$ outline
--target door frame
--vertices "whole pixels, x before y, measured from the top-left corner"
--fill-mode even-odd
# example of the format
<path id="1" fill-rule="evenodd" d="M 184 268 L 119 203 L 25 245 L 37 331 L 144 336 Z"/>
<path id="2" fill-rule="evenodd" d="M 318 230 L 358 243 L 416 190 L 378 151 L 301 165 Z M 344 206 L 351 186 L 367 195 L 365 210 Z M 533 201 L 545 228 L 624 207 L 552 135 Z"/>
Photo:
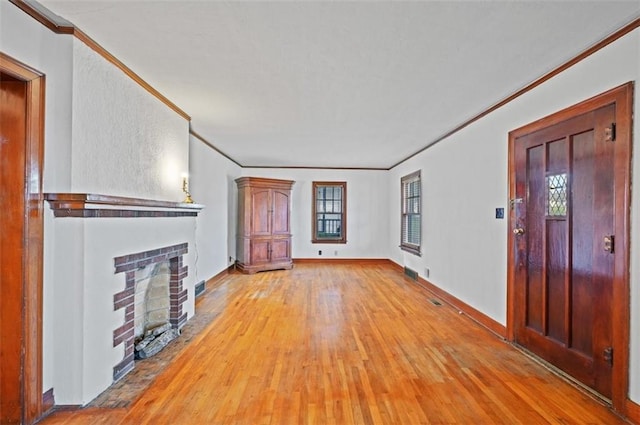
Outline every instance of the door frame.
<path id="1" fill-rule="evenodd" d="M 43 207 L 44 199 L 42 190 L 44 150 L 45 78 L 43 74 L 1 52 L 0 53 L 0 71 L 26 83 L 26 115 L 25 152 L 24 225 L 23 242 L 24 250 L 22 262 L 23 288 L 22 313 L 23 356 L 21 360 L 22 380 L 21 391 L 21 414 L 23 423 L 32 425 L 43 413 L 42 360 L 43 276 Z"/>
<path id="2" fill-rule="evenodd" d="M 515 142 L 517 138 L 564 121 L 570 118 L 607 105 L 615 104 L 616 136 L 614 158 L 615 201 L 614 206 L 614 229 L 616 237 L 616 255 L 614 260 L 613 293 L 612 301 L 614 305 L 612 317 L 613 328 L 612 340 L 615 358 L 612 371 L 612 405 L 615 410 L 626 413 L 628 390 L 630 309 L 629 265 L 630 251 L 629 247 L 630 233 L 630 195 L 633 94 L 634 84 L 630 82 L 509 132 L 508 151 L 509 199 L 515 199 Z M 512 232 L 515 225 L 515 209 L 511 208 L 508 219 L 507 298 L 507 339 L 515 343 L 516 312 L 515 281 L 515 240 Z"/>

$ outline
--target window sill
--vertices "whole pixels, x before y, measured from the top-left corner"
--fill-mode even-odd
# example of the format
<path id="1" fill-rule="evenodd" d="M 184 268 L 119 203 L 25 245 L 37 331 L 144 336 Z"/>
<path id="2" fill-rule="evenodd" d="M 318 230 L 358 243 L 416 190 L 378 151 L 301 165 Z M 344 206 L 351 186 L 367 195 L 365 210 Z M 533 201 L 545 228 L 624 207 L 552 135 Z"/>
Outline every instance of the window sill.
<path id="1" fill-rule="evenodd" d="M 420 248 L 417 248 L 409 246 L 403 245 L 401 245 L 399 246 L 401 250 L 411 253 L 418 256 L 421 256 L 421 253 Z"/>

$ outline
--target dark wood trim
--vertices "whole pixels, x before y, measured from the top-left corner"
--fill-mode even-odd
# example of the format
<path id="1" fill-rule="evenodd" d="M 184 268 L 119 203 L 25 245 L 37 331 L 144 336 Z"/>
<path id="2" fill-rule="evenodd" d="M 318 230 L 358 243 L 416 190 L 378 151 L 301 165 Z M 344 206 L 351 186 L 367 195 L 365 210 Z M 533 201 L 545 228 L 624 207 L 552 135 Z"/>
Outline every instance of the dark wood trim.
<path id="1" fill-rule="evenodd" d="M 229 265 L 229 266 L 206 281 L 206 285 L 207 289 L 208 289 L 210 285 L 216 285 L 221 280 L 234 272 L 235 268 L 235 264 L 234 264 Z"/>
<path id="2" fill-rule="evenodd" d="M 40 78 L 44 78 L 44 74 L 40 73 L 33 68 L 1 52 L 0 53 L 0 69 L 3 73 L 8 74 L 17 79 L 23 81 L 32 81 Z"/>
<path id="3" fill-rule="evenodd" d="M 481 312 L 428 281 L 418 275 L 417 283 L 423 287 L 434 295 L 464 314 L 499 337 L 505 339 L 506 337 L 507 329 L 503 325 Z M 404 273 L 404 267 L 391 260 L 388 260 L 396 270 L 399 273 Z"/>
<path id="4" fill-rule="evenodd" d="M 205 299 L 207 294 L 214 288 L 221 283 L 223 279 L 230 275 L 234 273 L 236 268 L 234 263 L 230 265 L 212 277 L 206 280 L 205 286 L 205 290 L 195 299 L 195 303 L 196 309 L 201 302 Z M 195 313 L 197 315 L 197 309 Z"/>
<path id="5" fill-rule="evenodd" d="M 640 423 L 640 405 L 629 399 L 626 399 L 625 417 L 633 423 Z"/>
<path id="6" fill-rule="evenodd" d="M 295 166 L 281 165 L 279 166 L 243 166 L 243 168 L 250 169 L 291 169 L 314 170 L 332 170 L 355 171 L 387 171 L 391 168 L 363 167 L 346 167 L 314 166 Z"/>
<path id="7" fill-rule="evenodd" d="M 43 413 L 46 413 L 45 414 L 52 409 L 55 405 L 54 389 L 53 387 L 43 393 L 42 397 L 42 401 Z"/>
<path id="8" fill-rule="evenodd" d="M 186 120 L 191 122 L 191 117 L 185 112 L 158 91 L 113 55 L 86 34 L 76 27 L 74 27 L 73 35 L 79 40 L 122 71 L 129 77 L 144 89 Z"/>
<path id="9" fill-rule="evenodd" d="M 195 138 L 199 140 L 206 145 L 224 157 L 238 166 L 242 168 L 243 168 L 243 166 L 235 160 L 215 146 L 198 133 L 191 129 L 190 130 L 190 134 Z"/>
<path id="10" fill-rule="evenodd" d="M 343 264 L 376 265 L 387 265 L 391 263 L 391 260 L 387 259 L 379 258 L 294 258 L 293 260 L 294 264 L 314 264 L 318 265 L 325 264 Z"/>
<path id="11" fill-rule="evenodd" d="M 535 88 L 634 30 L 640 26 L 640 18 L 637 18 L 612 34 L 583 51 L 578 55 L 547 73 L 531 83 L 454 128 L 422 148 L 389 167 L 323 167 L 301 166 L 244 166 L 223 152 L 191 129 L 190 133 L 226 158 L 242 168 L 257 169 L 311 169 L 388 171 L 398 166 L 477 121 Z M 28 4 L 23 0 L 11 0 L 9 1 L 55 33 L 73 35 L 120 69 L 131 78 L 181 116 L 190 121 L 191 117 L 161 94 L 110 53 L 72 24 L 65 20 L 62 20 L 43 7 L 37 8 Z"/>
<path id="12" fill-rule="evenodd" d="M 456 133 L 500 108 L 537 87 L 559 74 L 563 72 L 634 30 L 640 27 L 640 18 L 636 18 L 612 34 L 588 48 L 576 56 L 537 79 L 531 83 L 471 118 L 467 120 L 422 148 L 388 168 L 390 170 L 398 166 L 448 138 Z"/>
<path id="13" fill-rule="evenodd" d="M 134 218 L 141 217 L 175 217 L 196 216 L 204 207 L 203 205 L 180 202 L 123 197 L 97 194 L 75 193 L 47 193 L 44 198 L 48 201 L 55 217 L 80 217 L 84 218 L 95 217 L 99 218 L 114 217 Z M 101 208 L 95 206 L 107 206 L 110 208 Z"/>
<path id="14" fill-rule="evenodd" d="M 347 181 L 312 181 L 312 235 L 311 244 L 347 244 Z M 340 238 L 332 238 L 321 239 L 317 238 L 317 210 L 316 212 L 317 202 L 316 194 L 318 186 L 334 186 L 341 187 L 342 191 L 341 224 L 342 226 Z"/>
<path id="15" fill-rule="evenodd" d="M 43 291 L 43 257 L 44 233 L 43 184 L 45 101 L 45 76 L 29 81 L 27 85 L 27 140 L 26 181 L 38 183 L 29 185 L 25 188 L 26 222 L 26 243 L 27 250 L 25 284 L 25 339 L 31 347 L 25 351 L 25 382 L 29 382 L 25 386 L 25 423 L 31 423 L 42 415 L 42 349 Z"/>
<path id="16" fill-rule="evenodd" d="M 67 404 L 69 405 L 55 405 L 52 413 L 55 412 L 71 412 L 80 410 L 84 408 L 84 407 L 85 406 L 81 405 Z"/>
<path id="17" fill-rule="evenodd" d="M 445 291 L 423 278 L 419 276 L 417 282 L 427 290 L 471 319 L 495 334 L 499 337 L 505 339 L 507 334 L 506 327 L 478 310 Z"/>
<path id="18" fill-rule="evenodd" d="M 269 188 L 285 190 L 290 190 L 293 185 L 296 181 L 288 180 L 276 179 L 257 177 L 240 177 L 235 180 L 239 188 L 242 188 L 248 186 Z"/>
<path id="19" fill-rule="evenodd" d="M 391 168 L 361 167 L 329 167 L 295 166 L 289 166 L 285 165 L 277 166 L 251 166 L 243 165 L 221 150 L 198 133 L 191 129 L 190 130 L 190 134 L 221 155 L 241 168 L 246 169 L 291 169 L 314 170 L 331 170 L 354 171 L 387 171 Z"/>
<path id="20" fill-rule="evenodd" d="M 26 118 L 25 181 L 31 182 L 24 187 L 24 232 L 23 243 L 24 249 L 22 270 L 23 278 L 23 298 L 24 302 L 22 307 L 24 339 L 22 365 L 22 416 L 24 424 L 33 424 L 42 414 L 42 326 L 43 304 L 43 239 L 44 225 L 42 179 L 44 152 L 45 80 L 44 75 L 0 52 L 0 71 L 8 74 L 26 83 Z"/>
<path id="21" fill-rule="evenodd" d="M 612 323 L 616 324 L 613 328 L 612 342 L 616 352 L 612 376 L 612 404 L 615 409 L 626 415 L 628 388 L 630 313 L 629 259 L 630 222 L 631 160 L 632 137 L 633 82 L 630 82 L 512 131 L 509 133 L 508 150 L 509 199 L 515 198 L 515 139 L 563 121 L 572 116 L 581 114 L 611 104 L 616 104 L 616 131 L 614 167 L 615 191 L 615 212 L 614 223 L 617 254 L 615 258 L 613 284 L 613 312 Z M 507 338 L 511 341 L 515 340 L 516 301 L 515 296 L 515 259 L 513 235 L 511 231 L 516 223 L 512 210 L 508 216 L 507 277 Z"/>
<path id="22" fill-rule="evenodd" d="M 54 209 L 54 216 L 60 218 L 64 217 L 83 218 L 166 218 L 189 217 L 197 217 L 198 212 L 194 211 L 152 211 L 138 210 L 120 209 L 116 210 L 110 209 L 105 209 L 90 208 L 86 209 L 78 209 L 74 210 L 70 209 Z"/>
<path id="23" fill-rule="evenodd" d="M 154 88 L 122 62 L 77 27 L 69 22 L 58 17 L 43 6 L 36 7 L 27 3 L 23 0 L 9 0 L 13 4 L 33 18 L 55 33 L 60 34 L 70 34 L 86 45 L 119 69 L 148 92 L 189 122 L 192 118 L 185 112 Z"/>
<path id="24" fill-rule="evenodd" d="M 615 233 L 624 236 L 618 245 L 620 255 L 616 256 L 614 264 L 613 299 L 613 339 L 615 346 L 621 348 L 616 356 L 617 365 L 613 366 L 613 407 L 626 414 L 626 402 L 628 395 L 629 376 L 630 324 L 631 317 L 630 308 L 631 293 L 630 282 L 630 237 L 631 229 L 630 220 L 631 198 L 631 187 L 633 107 L 634 83 L 632 82 L 613 90 L 610 96 L 615 96 L 616 108 L 616 153 L 614 161 L 615 195 Z"/>
<path id="25" fill-rule="evenodd" d="M 8 0 L 13 4 L 27 14 L 52 31 L 58 34 L 73 34 L 74 26 L 68 21 L 54 14 L 43 6 L 38 3 L 28 3 L 23 0 Z"/>

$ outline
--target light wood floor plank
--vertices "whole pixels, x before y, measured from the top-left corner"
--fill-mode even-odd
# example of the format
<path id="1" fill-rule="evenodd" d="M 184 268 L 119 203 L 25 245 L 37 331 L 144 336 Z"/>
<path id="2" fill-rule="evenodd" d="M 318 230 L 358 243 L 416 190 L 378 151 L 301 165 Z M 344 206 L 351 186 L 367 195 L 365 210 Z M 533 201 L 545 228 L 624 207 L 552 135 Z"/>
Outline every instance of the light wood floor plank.
<path id="1" fill-rule="evenodd" d="M 620 424 L 625 423 L 606 407 L 540 365 L 447 305 L 436 306 L 429 301 L 434 296 L 402 275 L 392 265 L 298 264 L 293 270 L 259 273 L 255 275 L 230 274 L 198 301 L 197 312 L 219 312 L 211 324 L 182 351 L 141 397 L 125 409 L 86 409 L 73 412 L 59 412 L 45 419 L 41 424 L 248 424 L 585 424 Z"/>

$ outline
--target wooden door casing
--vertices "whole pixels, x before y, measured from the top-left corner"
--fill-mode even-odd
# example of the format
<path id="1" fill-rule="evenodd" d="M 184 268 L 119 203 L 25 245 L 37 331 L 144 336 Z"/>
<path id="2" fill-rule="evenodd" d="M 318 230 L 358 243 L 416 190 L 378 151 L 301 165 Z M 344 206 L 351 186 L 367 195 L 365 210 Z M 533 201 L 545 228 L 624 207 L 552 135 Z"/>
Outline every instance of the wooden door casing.
<path id="1" fill-rule="evenodd" d="M 0 423 L 15 423 L 32 424 L 43 414 L 42 395 L 42 296 L 43 203 L 42 182 L 44 131 L 44 75 L 0 52 L 0 73 L 2 80 L 18 82 L 24 86 L 23 100 L 16 102 L 2 98 L 3 109 L 0 121 L 0 140 L 3 172 L 0 182 L 3 204 L 0 221 L 2 225 L 1 270 L 2 295 L 0 299 L 0 309 L 2 316 L 0 323 L 0 343 L 3 347 L 0 398 Z M 3 133 L 14 126 L 17 121 L 24 131 L 8 137 Z M 19 386 L 15 386 L 16 375 L 12 372 L 7 373 L 8 368 L 18 370 Z M 16 136 L 22 138 L 20 146 L 9 140 Z M 12 105 L 20 108 L 7 113 L 4 108 Z M 21 349 L 19 357 L 15 357 L 15 345 Z M 16 397 L 19 401 L 18 411 L 15 410 Z M 4 162 L 9 156 L 9 163 Z"/>
<path id="2" fill-rule="evenodd" d="M 19 390 L 22 384 L 22 350 L 24 343 L 22 332 L 24 324 L 22 304 L 24 293 L 22 260 L 25 250 L 23 235 L 25 230 L 24 215 L 25 208 L 24 195 L 20 189 L 24 187 L 25 134 L 26 128 L 26 82 L 15 80 L 8 80 L 0 73 L 0 197 L 4 206 L 0 209 L 0 221 L 2 228 L 2 237 L 0 243 L 0 324 L 0 423 L 20 423 L 22 395 Z"/>
<path id="3" fill-rule="evenodd" d="M 509 193 L 513 207 L 509 216 L 507 335 L 511 341 L 539 344 L 535 352 L 563 369 L 573 367 L 574 376 L 608 395 L 617 411 L 625 412 L 628 386 L 629 298 L 628 263 L 631 127 L 631 119 L 633 84 L 629 83 L 511 132 L 509 136 Z M 545 175 L 560 171 L 553 158 L 565 163 L 574 175 L 569 174 L 569 185 L 586 179 L 592 181 L 594 186 L 577 184 L 577 192 L 570 194 L 569 205 L 571 209 L 571 198 L 587 200 L 598 205 L 610 203 L 612 211 L 609 220 L 591 215 L 600 213 L 598 208 L 587 214 L 583 206 L 575 205 L 581 212 L 573 219 L 569 216 L 566 221 L 556 220 L 544 230 L 540 224 L 526 222 L 526 214 L 534 214 L 545 205 L 527 205 L 520 201 L 523 183 L 517 174 L 523 160 L 517 142 L 532 138 L 535 132 L 537 137 L 546 141 L 547 146 L 542 148 L 531 142 L 528 161 L 546 163 Z M 615 123 L 615 141 L 610 142 L 610 159 L 594 160 L 592 171 L 584 164 L 587 157 L 603 157 L 598 147 L 587 142 L 593 136 L 588 132 L 578 132 L 570 139 L 556 134 L 559 124 L 572 119 L 577 126 L 580 120 L 593 121 L 593 132 L 599 133 L 612 123 L 602 108 L 608 107 Z M 554 299 L 541 310 L 538 316 L 525 314 L 531 304 L 545 305 L 543 297 L 549 286 L 540 288 L 538 297 L 527 297 L 519 284 L 523 278 L 523 273 L 530 273 L 533 281 L 539 280 L 540 285 L 560 286 L 566 288 L 575 287 L 574 296 L 568 290 L 558 299 Z M 600 366 L 585 375 L 579 369 L 592 367 L 591 355 L 601 364 L 603 360 L 601 349 L 606 343 L 613 347 L 614 357 L 609 384 Z M 609 232 L 615 236 L 615 255 L 604 256 L 600 239 Z M 557 357 L 549 347 L 560 342 L 571 347 L 570 359 Z M 586 297 L 583 290 L 589 284 L 608 287 L 603 291 L 597 288 L 595 300 L 589 303 L 579 297 Z M 550 259 L 541 254 L 531 263 L 528 258 L 522 258 L 522 251 L 547 249 L 551 251 Z M 610 283 L 605 284 L 600 273 L 596 277 L 580 272 L 587 266 L 603 270 Z M 593 230 L 593 241 L 576 231 L 595 221 L 599 223 Z M 571 327 L 571 309 L 576 315 L 589 322 L 589 327 Z M 590 308 L 610 310 L 607 321 L 588 312 Z M 547 238 L 538 243 L 530 243 L 528 235 L 537 232 Z M 549 161 L 549 148 L 565 153 L 566 157 L 555 155 Z M 516 235 L 511 231 L 523 227 L 526 234 Z M 570 275 L 557 271 L 563 268 L 574 269 Z M 536 185 L 544 186 L 544 181 L 531 182 L 534 191 Z M 592 333 L 596 342 L 589 339 L 587 332 Z M 521 332 L 528 324 L 532 331 Z"/>

